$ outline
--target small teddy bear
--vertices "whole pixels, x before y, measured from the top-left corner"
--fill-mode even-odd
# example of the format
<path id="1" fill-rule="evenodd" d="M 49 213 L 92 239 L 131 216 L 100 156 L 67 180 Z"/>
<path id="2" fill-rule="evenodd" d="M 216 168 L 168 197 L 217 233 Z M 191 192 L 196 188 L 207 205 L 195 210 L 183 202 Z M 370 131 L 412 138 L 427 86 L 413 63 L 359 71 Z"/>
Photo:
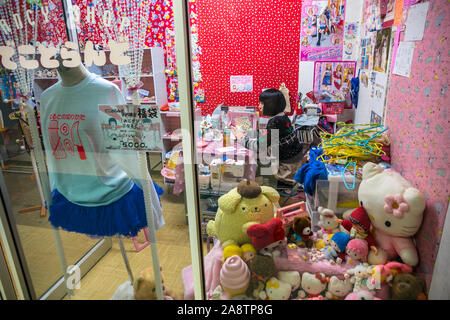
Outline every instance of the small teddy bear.
<path id="1" fill-rule="evenodd" d="M 315 244 L 312 238 L 313 232 L 311 226 L 311 220 L 309 216 L 303 216 L 301 217 L 296 217 L 294 220 L 293 225 L 290 231 L 290 234 L 288 238 L 290 241 L 296 243 L 297 246 L 304 248 L 305 247 L 310 248 Z"/>
<path id="2" fill-rule="evenodd" d="M 133 286 L 134 290 L 134 296 L 136 300 L 156 300 L 157 298 L 155 282 L 153 276 L 153 268 L 147 268 L 142 270 L 139 274 L 134 280 Z M 177 298 L 175 294 L 171 289 L 167 288 L 164 284 L 164 279 L 161 273 L 161 275 L 163 294 L 165 299 L 171 299 L 176 300 Z M 162 271 L 162 268 L 159 269 Z"/>
<path id="3" fill-rule="evenodd" d="M 391 289 L 392 300 L 425 300 L 427 299 L 425 294 L 426 290 L 426 284 L 424 280 L 410 273 L 400 273 L 394 277 Z"/>

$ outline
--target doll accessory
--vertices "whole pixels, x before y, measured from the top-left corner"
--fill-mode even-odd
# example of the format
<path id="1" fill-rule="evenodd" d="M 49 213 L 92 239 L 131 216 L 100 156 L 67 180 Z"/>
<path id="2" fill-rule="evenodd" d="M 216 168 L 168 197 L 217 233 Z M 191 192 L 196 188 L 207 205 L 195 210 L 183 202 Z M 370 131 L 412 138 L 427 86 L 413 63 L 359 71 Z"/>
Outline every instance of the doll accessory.
<path id="1" fill-rule="evenodd" d="M 403 214 L 409 210 L 409 206 L 401 194 L 396 194 L 398 195 L 389 195 L 385 196 L 384 201 L 385 201 L 384 210 L 388 213 L 392 213 L 395 217 L 400 218 L 404 215 Z"/>

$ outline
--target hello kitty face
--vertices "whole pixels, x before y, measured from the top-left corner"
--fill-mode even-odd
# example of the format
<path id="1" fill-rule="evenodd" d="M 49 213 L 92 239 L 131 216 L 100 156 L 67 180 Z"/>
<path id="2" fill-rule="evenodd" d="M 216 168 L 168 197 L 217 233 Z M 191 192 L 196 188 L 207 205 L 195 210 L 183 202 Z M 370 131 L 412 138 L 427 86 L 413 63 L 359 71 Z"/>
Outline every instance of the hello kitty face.
<path id="1" fill-rule="evenodd" d="M 423 214 L 425 207 L 425 198 L 420 191 L 412 187 L 410 183 L 398 173 L 391 169 L 387 169 L 370 162 L 363 166 L 363 177 L 358 192 L 358 199 L 367 212 L 373 226 L 378 230 L 390 236 L 409 237 L 415 234 L 418 230 L 422 222 Z M 390 208 L 403 205 L 401 214 L 394 214 L 398 212 Z M 391 199 L 401 199 L 393 202 L 389 205 Z"/>
<path id="2" fill-rule="evenodd" d="M 329 283 L 328 287 L 328 291 L 329 291 L 334 295 L 341 298 L 345 297 L 353 288 L 352 283 L 351 283 L 349 278 L 341 280 L 337 277 L 336 276 L 332 276 Z"/>

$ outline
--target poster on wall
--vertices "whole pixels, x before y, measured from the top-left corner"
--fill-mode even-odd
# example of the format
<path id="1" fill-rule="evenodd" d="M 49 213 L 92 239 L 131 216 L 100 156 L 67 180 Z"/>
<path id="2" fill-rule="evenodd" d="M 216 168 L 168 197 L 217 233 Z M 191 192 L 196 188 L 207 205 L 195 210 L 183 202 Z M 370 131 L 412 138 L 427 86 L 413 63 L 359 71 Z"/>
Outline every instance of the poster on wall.
<path id="1" fill-rule="evenodd" d="M 301 24 L 301 61 L 332 60 L 341 60 L 343 51 L 344 19 L 345 21 L 345 0 L 305 0 L 302 5 Z"/>
<path id="2" fill-rule="evenodd" d="M 391 28 L 387 28 L 377 31 L 374 49 L 373 58 L 373 70 L 381 72 L 387 72 L 387 68 L 389 55 L 390 42 L 391 38 Z"/>
<path id="3" fill-rule="evenodd" d="M 326 91 L 332 93 L 341 92 L 345 93 L 349 93 L 351 88 L 351 79 L 355 76 L 356 68 L 356 61 L 316 61 L 314 69 L 314 83 L 313 85 L 314 91 Z"/>
<path id="4" fill-rule="evenodd" d="M 380 30 L 382 27 L 381 17 L 380 4 L 380 0 L 365 0 L 363 7 L 363 19 L 362 24 L 364 27 L 364 33 L 366 34 L 373 31 Z"/>
<path id="5" fill-rule="evenodd" d="M 253 90 L 253 76 L 249 75 L 244 75 L 246 76 L 230 76 L 230 92 L 252 92 Z"/>
<path id="6" fill-rule="evenodd" d="M 361 48 L 360 61 L 361 69 L 365 69 L 370 70 L 372 69 L 373 61 L 374 39 L 372 35 L 368 37 L 361 39 Z"/>
<path id="7" fill-rule="evenodd" d="M 343 47 L 343 60 L 356 60 L 358 56 L 358 45 L 359 25 L 359 21 L 357 22 L 345 22 L 344 40 Z"/>
<path id="8" fill-rule="evenodd" d="M 381 0 L 381 14 L 383 18 L 382 28 L 392 27 L 394 23 L 396 4 L 396 0 Z"/>
<path id="9" fill-rule="evenodd" d="M 102 131 L 105 148 L 111 150 L 124 150 L 147 151 L 162 152 L 162 141 L 160 131 L 160 115 L 158 106 L 155 104 L 136 105 L 128 104 L 126 105 L 117 105 L 113 106 L 105 105 L 99 105 L 99 120 Z"/>

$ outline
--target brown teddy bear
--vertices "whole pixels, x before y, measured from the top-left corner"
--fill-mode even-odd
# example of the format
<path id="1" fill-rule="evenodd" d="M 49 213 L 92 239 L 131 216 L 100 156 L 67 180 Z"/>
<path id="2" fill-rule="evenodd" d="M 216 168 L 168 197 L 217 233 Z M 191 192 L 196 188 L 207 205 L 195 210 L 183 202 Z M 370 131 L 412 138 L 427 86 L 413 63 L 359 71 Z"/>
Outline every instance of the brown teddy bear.
<path id="1" fill-rule="evenodd" d="M 309 216 L 304 216 L 300 217 L 296 217 L 290 230 L 288 238 L 290 242 L 294 243 L 298 246 L 303 248 L 305 247 L 310 248 L 315 244 L 312 238 L 313 232 L 311 226 L 311 220 Z"/>
<path id="2" fill-rule="evenodd" d="M 399 273 L 394 277 L 391 289 L 391 295 L 392 300 L 426 300 L 426 296 L 425 293 L 426 289 L 426 285 L 424 280 L 410 273 Z"/>
<path id="3" fill-rule="evenodd" d="M 266 282 L 272 277 L 277 275 L 277 271 L 274 260 L 271 256 L 265 256 L 257 254 L 252 260 L 249 264 L 250 273 L 251 273 L 250 283 L 248 288 L 245 294 L 249 297 L 259 298 L 259 294 L 265 287 Z"/>
<path id="4" fill-rule="evenodd" d="M 147 268 L 142 270 L 139 274 L 134 280 L 133 286 L 134 290 L 134 295 L 136 300 L 156 300 L 157 298 L 155 283 L 153 276 L 153 268 Z M 164 279 L 162 274 L 161 274 L 164 299 L 171 299 L 176 300 L 177 298 L 174 292 L 166 287 L 164 284 Z"/>

